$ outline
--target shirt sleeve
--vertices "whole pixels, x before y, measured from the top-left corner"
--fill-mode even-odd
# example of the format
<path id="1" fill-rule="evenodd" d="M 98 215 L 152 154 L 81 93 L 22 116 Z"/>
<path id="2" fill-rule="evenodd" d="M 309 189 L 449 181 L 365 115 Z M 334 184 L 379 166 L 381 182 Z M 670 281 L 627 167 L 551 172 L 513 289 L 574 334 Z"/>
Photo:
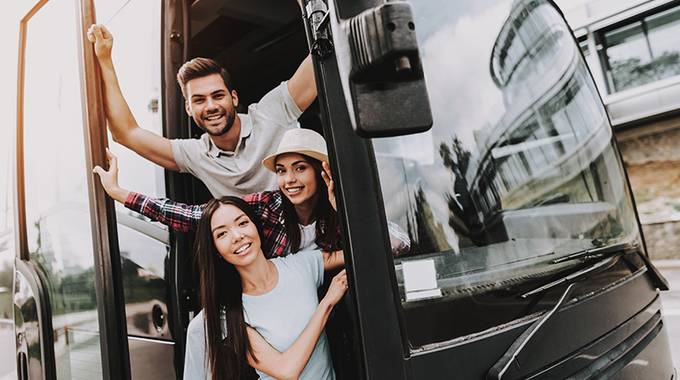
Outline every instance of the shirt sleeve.
<path id="1" fill-rule="evenodd" d="M 200 311 L 190 322 L 187 331 L 187 335 L 185 351 L 185 357 L 183 379 L 207 379 L 206 341 L 204 326 L 204 322 L 203 311 Z"/>
<path id="2" fill-rule="evenodd" d="M 197 149 L 201 141 L 197 139 L 170 139 L 173 157 L 173 158 L 181 173 L 190 173 L 195 175 L 194 171 L 191 170 L 193 161 L 192 158 L 200 155 L 200 150 Z"/>
<path id="3" fill-rule="evenodd" d="M 306 277 L 311 278 L 316 285 L 317 288 L 323 284 L 324 276 L 324 267 L 323 254 L 321 250 L 306 250 L 308 251 L 303 251 L 287 256 L 288 257 L 293 258 L 300 269 Z"/>
<path id="4" fill-rule="evenodd" d="M 187 232 L 196 228 L 202 216 L 204 205 L 188 205 L 165 198 L 156 198 L 148 197 L 142 194 L 131 192 L 125 202 L 125 207 L 141 214 L 153 220 L 161 223 L 176 231 L 183 232 Z"/>
<path id="5" fill-rule="evenodd" d="M 250 105 L 248 113 L 258 118 L 265 119 L 268 123 L 287 127 L 295 123 L 302 113 L 302 112 L 295 103 L 288 89 L 287 82 L 283 82 L 268 93 L 257 103 Z"/>

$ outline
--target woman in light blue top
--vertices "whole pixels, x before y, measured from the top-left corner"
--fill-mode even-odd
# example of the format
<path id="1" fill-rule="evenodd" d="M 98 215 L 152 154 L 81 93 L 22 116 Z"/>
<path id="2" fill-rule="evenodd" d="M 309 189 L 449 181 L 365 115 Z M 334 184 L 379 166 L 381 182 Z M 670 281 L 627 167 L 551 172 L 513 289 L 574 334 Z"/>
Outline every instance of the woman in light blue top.
<path id="1" fill-rule="evenodd" d="M 327 293 L 322 300 L 318 301 L 317 288 L 323 283 L 323 270 L 341 267 L 344 263 L 342 251 L 329 252 L 309 251 L 270 260 L 266 259 L 261 249 L 259 224 L 250 206 L 239 197 L 226 197 L 210 201 L 205 208 L 197 231 L 197 255 L 200 278 L 200 291 L 205 333 L 204 343 L 206 352 L 204 363 L 187 363 L 188 367 L 200 365 L 204 368 L 185 368 L 185 374 L 192 378 L 201 375 L 215 379 L 239 379 L 246 362 L 256 369 L 262 379 L 335 379 L 324 328 L 331 311 L 347 290 L 347 278 L 344 270 L 334 277 Z M 195 344 L 189 335 L 187 351 L 196 349 Z"/>

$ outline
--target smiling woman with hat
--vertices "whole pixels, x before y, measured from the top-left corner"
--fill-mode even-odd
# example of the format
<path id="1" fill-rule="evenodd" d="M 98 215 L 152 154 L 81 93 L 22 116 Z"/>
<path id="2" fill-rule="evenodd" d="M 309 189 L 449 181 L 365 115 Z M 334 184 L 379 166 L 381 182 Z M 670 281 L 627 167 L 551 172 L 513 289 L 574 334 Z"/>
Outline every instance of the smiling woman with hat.
<path id="1" fill-rule="evenodd" d="M 308 129 L 291 129 L 284 134 L 277 150 L 262 161 L 263 166 L 276 174 L 278 182 L 278 190 L 260 192 L 247 195 L 244 198 L 254 209 L 261 222 L 263 232 L 262 247 L 266 257 L 278 257 L 304 249 L 317 247 L 326 250 L 340 250 L 340 239 L 332 180 L 329 174 L 328 158 L 325 140 L 319 133 Z M 119 186 L 117 178 L 118 173 L 117 158 L 108 151 L 109 171 L 97 167 L 93 170 L 99 174 L 103 187 L 112 198 L 124 204 L 128 208 L 164 224 L 177 231 L 185 232 L 196 228 L 206 205 L 188 205 L 163 198 L 154 198 L 126 190 Z"/>

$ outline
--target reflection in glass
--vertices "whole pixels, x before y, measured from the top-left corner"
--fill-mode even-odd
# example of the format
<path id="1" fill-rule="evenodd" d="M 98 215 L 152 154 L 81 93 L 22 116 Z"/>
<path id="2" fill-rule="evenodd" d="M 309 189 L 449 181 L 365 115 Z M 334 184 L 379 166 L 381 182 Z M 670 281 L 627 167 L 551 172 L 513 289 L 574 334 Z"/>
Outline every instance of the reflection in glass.
<path id="1" fill-rule="evenodd" d="M 612 141 L 612 134 L 604 109 L 567 24 L 549 2 L 543 0 L 489 1 L 440 1 L 425 0 L 413 2 L 420 47 L 434 119 L 433 129 L 424 134 L 373 140 L 387 219 L 401 225 L 413 240 L 411 252 L 395 260 L 409 338 L 414 346 L 450 339 L 510 321 L 541 306 L 524 304 L 516 299 L 519 289 L 543 284 L 552 276 L 571 267 L 576 263 L 550 264 L 553 259 L 579 250 L 622 242 L 639 245 L 637 227 L 621 163 Z M 429 293 L 405 287 L 407 262 L 431 262 L 435 268 L 437 290 Z M 417 294 L 428 294 L 454 303 L 420 301 Z M 429 326 L 418 322 L 420 317 L 431 319 Z M 431 318 L 441 312 L 441 325 Z M 447 13 L 447 17 L 436 17 L 436 13 Z M 514 303 L 515 311 L 507 312 Z"/>
<path id="2" fill-rule="evenodd" d="M 50 1 L 29 21 L 26 53 L 24 129 L 26 208 L 26 225 L 30 258 L 40 269 L 50 296 L 54 332 L 57 378 L 97 378 L 102 377 L 99 333 L 94 280 L 94 259 L 86 176 L 89 172 L 85 160 L 78 52 L 79 34 L 76 29 L 74 2 L 58 2 Z M 62 25 L 60 39 L 53 39 L 55 24 Z"/>
<path id="3" fill-rule="evenodd" d="M 9 353 L 14 353 L 16 349 L 14 317 L 13 308 L 14 262 L 16 253 L 15 249 L 14 216 L 13 206 L 14 202 L 14 189 L 12 164 L 14 163 L 13 155 L 15 154 L 13 147 L 14 139 L 12 135 L 12 128 L 0 128 L 0 354 Z M 16 360 L 1 360 L 0 365 L 0 378 L 16 378 Z"/>
<path id="4" fill-rule="evenodd" d="M 161 2 L 134 0 L 125 4 L 107 24 L 115 39 L 115 45 L 123 48 L 113 49 L 113 57 L 122 91 L 139 126 L 159 135 L 163 134 L 160 95 L 161 88 L 160 13 Z M 158 224 L 151 224 L 145 217 L 128 209 L 117 203 L 119 249 L 121 257 L 121 269 L 126 307 L 127 328 L 129 335 L 168 339 L 167 310 L 168 285 L 165 279 L 167 249 L 166 244 L 125 225 L 149 223 L 148 229 L 159 229 Z M 119 180 L 122 185 L 148 195 L 160 197 L 165 196 L 164 173 L 163 168 L 110 139 L 111 148 L 119 158 L 120 174 Z M 153 309 L 163 310 L 162 323 L 154 323 Z M 138 219 L 129 222 L 129 218 Z"/>
<path id="5" fill-rule="evenodd" d="M 604 54 L 608 67 L 607 72 L 610 89 L 615 92 L 635 87 L 680 74 L 680 47 L 677 43 L 677 37 L 680 33 L 680 7 L 675 7 L 604 33 L 604 39 L 606 43 Z"/>
<path id="6" fill-rule="evenodd" d="M 165 272 L 167 256 L 167 245 L 119 223 L 118 227 L 119 247 L 121 258 L 121 271 L 124 289 L 128 335 L 142 336 L 158 338 L 170 338 L 167 320 L 168 285 L 165 279 Z M 155 319 L 154 314 L 154 309 L 162 313 Z"/>
<path id="7" fill-rule="evenodd" d="M 163 135 L 160 95 L 161 89 L 160 11 L 161 3 L 157 1 L 134 0 L 126 3 L 107 24 L 115 39 L 112 55 L 122 92 L 139 126 L 156 134 Z M 144 194 L 157 197 L 165 197 L 164 169 L 109 138 L 110 148 L 119 157 L 120 175 L 119 181 L 122 185 Z M 120 206 L 119 211 L 128 210 Z"/>

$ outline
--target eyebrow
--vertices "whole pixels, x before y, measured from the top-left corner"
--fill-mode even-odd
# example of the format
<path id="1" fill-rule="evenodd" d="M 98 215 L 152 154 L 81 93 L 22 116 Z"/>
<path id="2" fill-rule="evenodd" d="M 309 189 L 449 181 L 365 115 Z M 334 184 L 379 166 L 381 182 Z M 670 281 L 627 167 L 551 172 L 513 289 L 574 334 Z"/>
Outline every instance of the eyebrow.
<path id="1" fill-rule="evenodd" d="M 306 165 L 307 161 L 302 159 L 303 160 L 299 160 L 294 162 L 289 166 L 299 165 L 297 164 L 305 163 Z M 279 167 L 279 166 L 284 167 L 284 165 L 280 164 L 277 163 L 276 166 Z"/>
<path id="2" fill-rule="evenodd" d="M 223 89 L 219 89 L 210 93 L 211 97 L 212 96 L 225 93 L 227 92 Z M 201 98 L 205 98 L 207 96 L 205 95 L 199 94 L 195 94 L 191 96 L 191 99 Z"/>
<path id="3" fill-rule="evenodd" d="M 222 224 L 222 225 L 217 226 L 213 228 L 212 228 L 211 232 L 214 232 L 219 229 L 222 228 L 226 227 L 226 224 Z M 242 213 L 234 219 L 234 222 L 236 222 L 240 220 L 241 218 L 246 217 L 245 213 Z"/>

